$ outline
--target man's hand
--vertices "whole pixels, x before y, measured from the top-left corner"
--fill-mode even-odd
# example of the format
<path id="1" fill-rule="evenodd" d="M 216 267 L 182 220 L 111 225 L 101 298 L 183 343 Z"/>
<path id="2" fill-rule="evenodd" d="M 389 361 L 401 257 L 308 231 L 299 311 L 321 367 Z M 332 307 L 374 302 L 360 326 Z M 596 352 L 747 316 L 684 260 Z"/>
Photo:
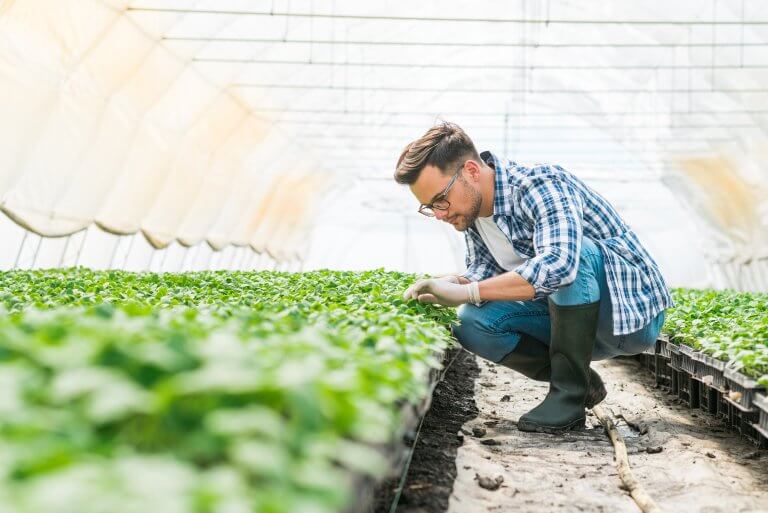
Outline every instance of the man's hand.
<path id="1" fill-rule="evenodd" d="M 469 296 L 468 285 L 460 284 L 457 276 L 446 276 L 441 278 L 423 279 L 417 281 L 407 289 L 403 295 L 404 299 L 416 299 L 421 302 L 430 303 L 437 303 L 444 306 L 457 306 L 465 303 L 469 301 Z"/>
<path id="2" fill-rule="evenodd" d="M 425 279 L 415 281 L 411 286 L 407 288 L 403 295 L 403 299 L 419 299 L 413 295 L 416 285 L 424 281 L 428 281 Z M 434 277 L 430 279 L 437 280 L 443 280 L 451 283 L 458 284 L 460 283 L 458 276 L 452 275 L 448 275 L 446 276 L 438 277 Z"/>

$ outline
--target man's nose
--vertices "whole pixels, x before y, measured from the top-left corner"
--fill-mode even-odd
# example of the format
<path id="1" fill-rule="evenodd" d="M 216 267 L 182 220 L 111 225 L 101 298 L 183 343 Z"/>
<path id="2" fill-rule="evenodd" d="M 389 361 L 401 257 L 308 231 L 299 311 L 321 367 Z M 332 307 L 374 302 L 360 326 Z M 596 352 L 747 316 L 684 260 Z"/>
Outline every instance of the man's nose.
<path id="1" fill-rule="evenodd" d="M 438 220 L 442 220 L 441 221 L 447 217 L 448 217 L 448 211 L 446 210 L 437 210 L 436 208 L 435 212 L 435 216 Z"/>

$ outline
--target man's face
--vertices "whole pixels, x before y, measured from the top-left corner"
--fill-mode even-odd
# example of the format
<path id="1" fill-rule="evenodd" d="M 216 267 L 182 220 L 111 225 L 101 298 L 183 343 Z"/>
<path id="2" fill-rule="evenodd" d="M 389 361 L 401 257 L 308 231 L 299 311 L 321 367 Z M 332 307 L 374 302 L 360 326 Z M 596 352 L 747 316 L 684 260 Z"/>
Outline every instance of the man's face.
<path id="1" fill-rule="evenodd" d="M 443 174 L 438 167 L 429 165 L 424 167 L 415 183 L 409 186 L 412 192 L 420 203 L 429 204 L 438 199 L 446 199 L 449 203 L 447 210 L 434 209 L 435 217 L 439 220 L 449 223 L 458 231 L 465 231 L 478 217 L 481 206 L 481 194 L 475 179 L 471 175 L 468 180 L 464 175 L 468 173 L 467 166 L 473 165 L 468 163 L 459 170 L 459 176 L 444 198 L 440 196 L 451 180 L 453 174 Z"/>

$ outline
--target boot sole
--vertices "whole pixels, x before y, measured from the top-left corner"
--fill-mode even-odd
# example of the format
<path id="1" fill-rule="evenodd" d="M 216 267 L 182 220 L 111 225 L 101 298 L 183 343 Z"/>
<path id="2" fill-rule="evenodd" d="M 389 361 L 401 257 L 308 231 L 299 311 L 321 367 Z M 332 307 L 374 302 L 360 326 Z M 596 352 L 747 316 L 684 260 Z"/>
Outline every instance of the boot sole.
<path id="1" fill-rule="evenodd" d="M 560 434 L 569 431 L 583 431 L 586 427 L 586 417 L 582 417 L 564 426 L 548 426 L 532 423 L 522 419 L 518 422 L 517 426 L 520 431 L 527 432 L 538 432 L 552 434 Z"/>

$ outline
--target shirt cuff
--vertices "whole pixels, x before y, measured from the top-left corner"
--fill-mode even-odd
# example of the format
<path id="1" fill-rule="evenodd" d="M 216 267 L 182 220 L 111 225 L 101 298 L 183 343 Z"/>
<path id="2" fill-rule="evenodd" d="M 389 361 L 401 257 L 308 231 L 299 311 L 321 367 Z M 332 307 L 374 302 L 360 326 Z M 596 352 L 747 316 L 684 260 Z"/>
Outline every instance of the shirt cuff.
<path id="1" fill-rule="evenodd" d="M 482 277 L 481 273 L 468 270 L 465 273 L 458 275 L 465 278 L 469 280 L 470 281 L 482 281 Z"/>
<path id="2" fill-rule="evenodd" d="M 546 297 L 556 291 L 556 288 L 546 285 L 547 278 L 547 274 L 544 266 L 537 262 L 533 259 L 529 259 L 517 267 L 514 271 L 527 281 L 534 289 L 534 300 Z"/>

